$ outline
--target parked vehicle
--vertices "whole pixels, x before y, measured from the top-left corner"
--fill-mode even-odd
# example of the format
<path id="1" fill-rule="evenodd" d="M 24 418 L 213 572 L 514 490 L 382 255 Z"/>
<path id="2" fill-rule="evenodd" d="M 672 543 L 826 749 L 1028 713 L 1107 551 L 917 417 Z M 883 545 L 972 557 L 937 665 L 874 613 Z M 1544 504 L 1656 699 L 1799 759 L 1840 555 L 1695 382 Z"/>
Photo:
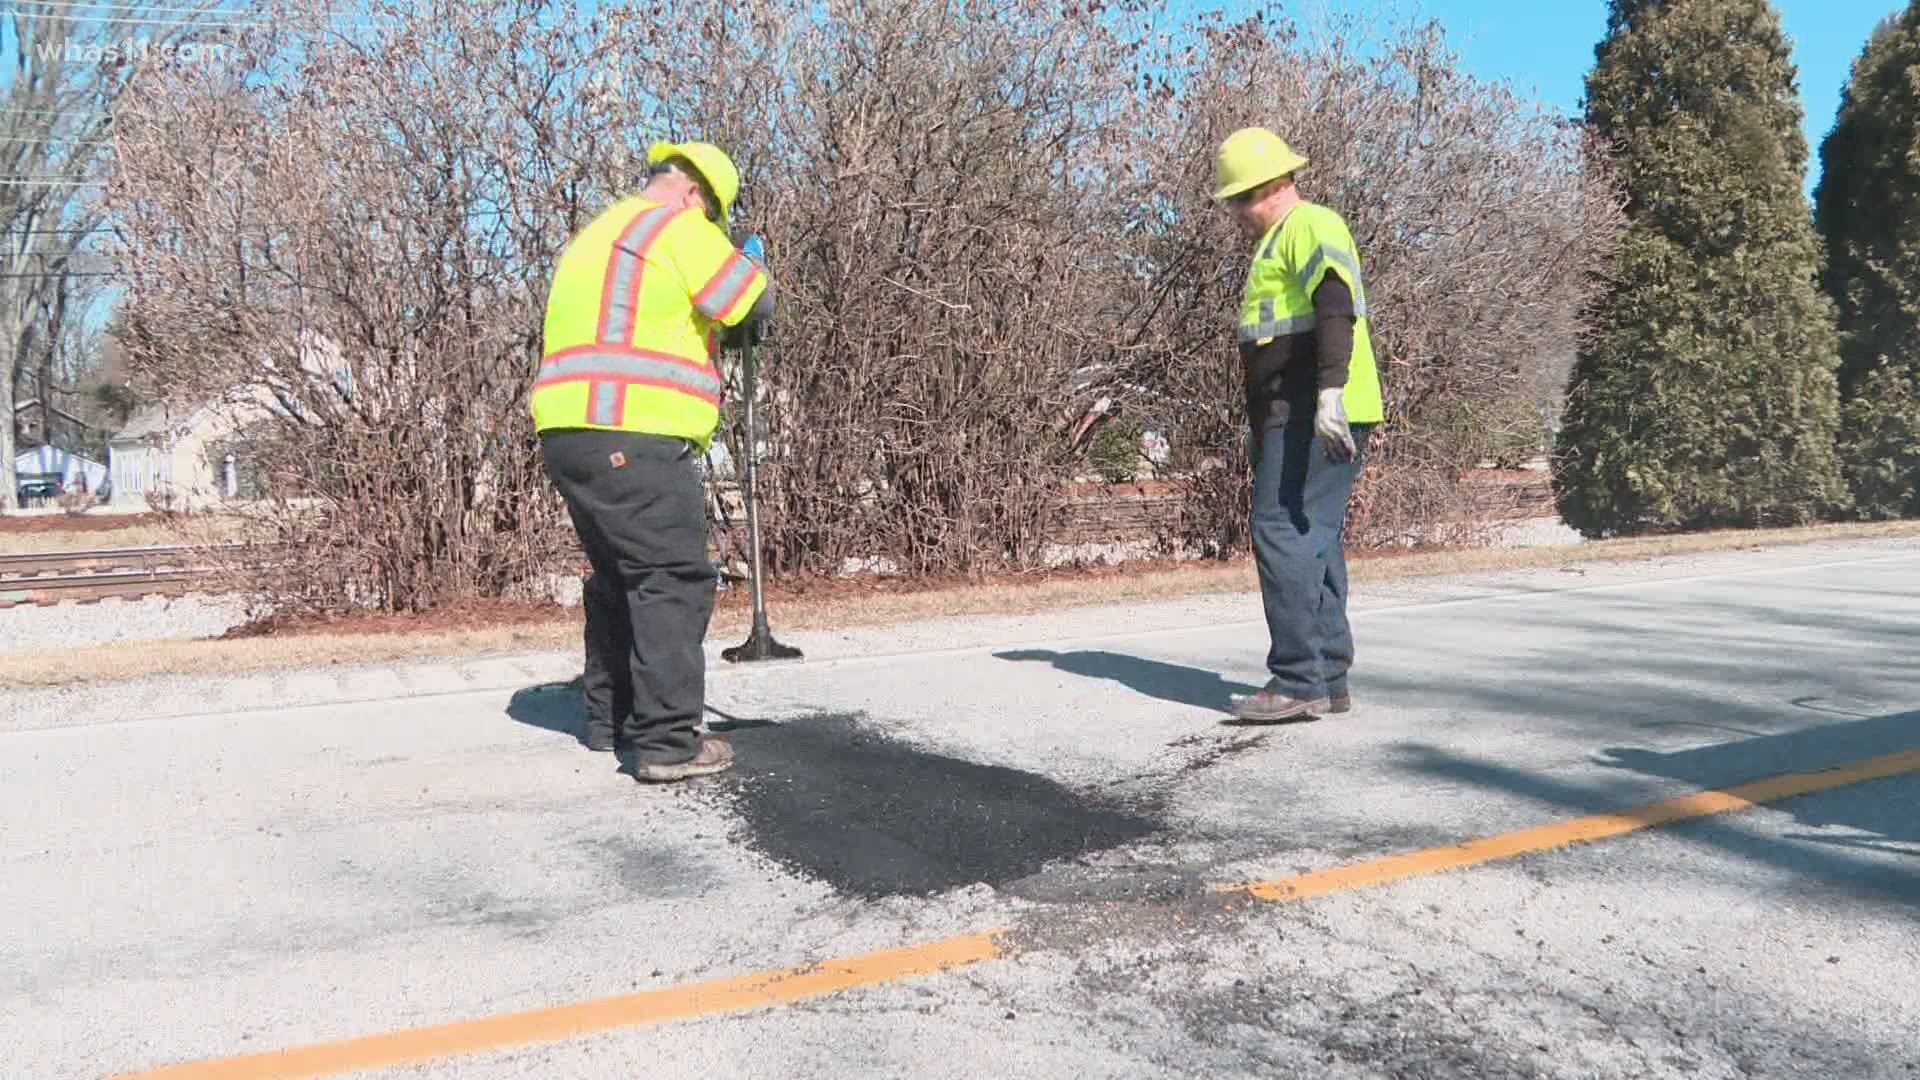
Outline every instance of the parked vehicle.
<path id="1" fill-rule="evenodd" d="M 19 485 L 16 490 L 16 505 L 27 506 L 30 500 L 50 499 L 56 497 L 61 493 L 59 483 L 52 481 L 31 481 Z"/>

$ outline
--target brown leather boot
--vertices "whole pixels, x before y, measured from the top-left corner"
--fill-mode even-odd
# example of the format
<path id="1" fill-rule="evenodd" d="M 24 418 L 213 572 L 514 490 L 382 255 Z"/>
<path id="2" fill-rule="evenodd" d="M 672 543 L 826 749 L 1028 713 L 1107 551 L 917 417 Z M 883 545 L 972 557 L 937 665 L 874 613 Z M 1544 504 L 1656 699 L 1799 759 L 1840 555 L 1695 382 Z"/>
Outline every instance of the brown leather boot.
<path id="1" fill-rule="evenodd" d="M 1275 722 L 1306 717 L 1328 711 L 1332 705 L 1327 697 L 1309 698 L 1296 698 L 1285 692 L 1268 688 L 1260 690 L 1243 698 L 1235 705 L 1234 714 L 1237 719 L 1249 722 Z"/>
<path id="2" fill-rule="evenodd" d="M 725 740 L 703 735 L 695 756 L 688 761 L 666 764 L 636 763 L 635 773 L 640 780 L 650 782 L 670 782 L 718 773 L 733 766 L 734 756 L 731 746 Z"/>

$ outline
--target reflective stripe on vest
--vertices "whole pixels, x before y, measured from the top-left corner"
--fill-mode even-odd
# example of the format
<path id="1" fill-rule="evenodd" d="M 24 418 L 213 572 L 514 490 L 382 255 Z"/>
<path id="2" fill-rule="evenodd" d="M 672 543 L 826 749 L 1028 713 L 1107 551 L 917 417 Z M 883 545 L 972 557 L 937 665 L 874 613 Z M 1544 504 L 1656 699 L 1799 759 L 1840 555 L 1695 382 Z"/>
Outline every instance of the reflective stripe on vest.
<path id="1" fill-rule="evenodd" d="M 633 340 L 642 281 L 645 270 L 644 256 L 676 213 L 665 207 L 654 207 L 640 212 L 614 242 L 603 282 L 596 340 L 624 352 Z M 631 376 L 622 376 L 628 363 L 642 358 L 606 352 L 606 362 L 597 367 L 580 363 L 575 369 L 598 374 L 589 391 L 588 423 L 616 427 L 624 421 L 624 385 L 629 382 L 646 382 L 657 377 L 636 362 Z M 542 381 L 578 381 L 591 375 L 579 375 L 561 379 L 549 366 L 542 370 Z M 567 350 L 548 358 L 549 365 L 574 351 Z"/>
<path id="2" fill-rule="evenodd" d="M 717 277 L 693 299 L 694 306 L 710 319 L 721 320 L 740 302 L 752 280 L 755 268 L 744 256 L 736 254 L 728 262 L 726 272 Z"/>
<path id="3" fill-rule="evenodd" d="M 1260 300 L 1259 319 L 1257 323 L 1240 326 L 1237 340 L 1242 343 L 1251 343 L 1267 339 L 1311 331 L 1317 326 L 1317 317 L 1311 313 L 1283 318 L 1276 317 L 1275 302 L 1271 297 Z M 1365 318 L 1368 314 L 1363 292 L 1353 296 L 1355 318 Z"/>
<path id="4" fill-rule="evenodd" d="M 532 405 L 537 429 L 585 426 L 680 436 L 705 444 L 716 424 L 724 380 L 712 362 L 712 339 L 682 353 L 677 343 L 680 329 L 656 323 L 663 316 L 655 305 L 674 301 L 655 295 L 666 283 L 649 284 L 649 255 L 685 210 L 646 204 L 617 220 L 599 220 L 592 228 L 602 238 L 605 266 L 566 270 L 577 306 L 560 296 L 549 302 L 548 349 L 532 386 Z M 751 280 L 751 265 L 743 275 L 728 274 L 708 286 L 712 301 L 735 305 Z M 567 311 L 571 311 L 558 323 L 552 322 L 556 310 Z M 680 310 L 704 312 L 697 302 Z M 597 295 L 587 292 L 597 283 Z"/>
<path id="5" fill-rule="evenodd" d="M 653 386 L 692 394 L 708 404 L 718 406 L 723 383 L 713 368 L 696 364 L 679 357 L 629 347 L 603 346 L 578 346 L 553 354 L 544 361 L 535 390 L 570 382 L 590 382 L 588 423 L 614 427 L 621 423 L 625 387 L 629 385 Z"/>

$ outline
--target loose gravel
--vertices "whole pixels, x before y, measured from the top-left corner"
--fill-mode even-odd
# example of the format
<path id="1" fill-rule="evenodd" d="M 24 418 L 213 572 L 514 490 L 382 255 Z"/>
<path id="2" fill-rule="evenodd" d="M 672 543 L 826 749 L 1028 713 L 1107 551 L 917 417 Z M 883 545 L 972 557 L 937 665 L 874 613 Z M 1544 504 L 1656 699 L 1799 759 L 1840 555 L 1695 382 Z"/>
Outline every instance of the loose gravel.
<path id="1" fill-rule="evenodd" d="M 50 605 L 19 605 L 0 611 L 0 652 L 76 648 L 127 642 L 215 637 L 245 622 L 247 617 L 243 601 L 221 596 L 188 596 L 175 598 L 105 599 L 89 603 L 66 603 Z"/>
<path id="2" fill-rule="evenodd" d="M 1501 525 L 1494 530 L 1492 543 L 1502 547 L 1525 547 L 1575 545 L 1585 542 L 1583 536 L 1556 517 L 1523 520 Z"/>

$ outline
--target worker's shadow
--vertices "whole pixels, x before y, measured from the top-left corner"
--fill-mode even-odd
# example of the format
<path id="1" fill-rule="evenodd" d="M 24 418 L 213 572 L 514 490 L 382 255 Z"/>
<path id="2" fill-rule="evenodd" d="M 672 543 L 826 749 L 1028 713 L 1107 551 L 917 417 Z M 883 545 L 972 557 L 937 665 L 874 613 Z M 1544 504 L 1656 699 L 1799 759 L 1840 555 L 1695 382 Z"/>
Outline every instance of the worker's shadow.
<path id="1" fill-rule="evenodd" d="M 1234 695 L 1251 694 L 1260 688 L 1226 680 L 1216 673 L 1177 664 L 1097 650 L 1061 652 L 1042 649 L 995 652 L 996 658 L 1019 662 L 1047 662 L 1060 671 L 1088 678 L 1115 681 L 1141 695 L 1192 707 L 1224 712 L 1232 712 Z"/>
<path id="2" fill-rule="evenodd" d="M 508 716 L 515 721 L 545 730 L 570 736 L 585 746 L 585 714 L 583 677 L 576 677 L 570 681 L 543 683 L 518 690 L 511 697 L 506 710 Z M 706 724 L 707 729 L 718 734 L 773 726 L 771 721 L 733 716 L 709 704 L 705 710 L 712 718 Z"/>
<path id="3" fill-rule="evenodd" d="M 515 721 L 545 730 L 571 736 L 585 745 L 585 718 L 583 678 L 577 677 L 569 681 L 544 683 L 514 691 L 506 709 L 507 715 Z"/>

